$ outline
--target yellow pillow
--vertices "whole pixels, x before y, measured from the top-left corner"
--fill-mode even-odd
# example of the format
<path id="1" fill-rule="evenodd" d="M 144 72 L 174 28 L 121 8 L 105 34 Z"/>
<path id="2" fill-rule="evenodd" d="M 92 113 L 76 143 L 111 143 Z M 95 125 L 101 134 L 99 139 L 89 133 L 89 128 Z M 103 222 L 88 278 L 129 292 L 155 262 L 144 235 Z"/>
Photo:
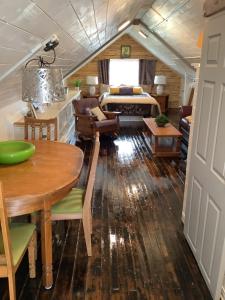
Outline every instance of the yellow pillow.
<path id="1" fill-rule="evenodd" d="M 143 91 L 142 87 L 133 87 L 133 94 L 142 94 L 143 92 Z"/>
<path id="2" fill-rule="evenodd" d="M 110 87 L 110 91 L 109 89 L 110 94 L 119 94 L 120 92 L 120 88 L 118 87 Z"/>
<path id="3" fill-rule="evenodd" d="M 106 92 L 109 92 L 109 85 L 108 85 L 101 83 L 100 84 L 100 94 L 102 94 Z"/>
<path id="4" fill-rule="evenodd" d="M 92 114 L 97 117 L 98 121 L 102 121 L 107 119 L 106 117 L 99 107 L 94 107 L 96 108 L 92 108 L 91 111 Z"/>
<path id="5" fill-rule="evenodd" d="M 192 115 L 184 117 L 187 119 L 188 123 L 192 123 Z"/>

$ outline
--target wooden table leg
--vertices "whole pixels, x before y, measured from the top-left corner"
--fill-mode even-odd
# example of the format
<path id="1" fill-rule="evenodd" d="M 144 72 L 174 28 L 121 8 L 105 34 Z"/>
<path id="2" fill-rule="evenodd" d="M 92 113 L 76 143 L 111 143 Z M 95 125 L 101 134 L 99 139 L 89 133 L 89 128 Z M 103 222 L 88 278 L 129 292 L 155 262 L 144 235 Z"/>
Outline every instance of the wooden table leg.
<path id="1" fill-rule="evenodd" d="M 45 207 L 43 211 L 41 213 L 41 240 L 42 258 L 42 262 L 43 280 L 43 284 L 46 289 L 50 289 L 51 288 L 53 284 L 52 263 L 52 231 L 51 212 L 51 208 L 49 207 Z"/>
<path id="2" fill-rule="evenodd" d="M 181 142 L 181 138 L 179 137 L 177 137 L 176 142 L 176 152 L 180 152 Z"/>
<path id="3" fill-rule="evenodd" d="M 154 150 L 154 151 L 156 155 L 159 150 L 159 143 L 158 136 L 155 136 Z"/>
<path id="4" fill-rule="evenodd" d="M 151 144 L 153 142 L 152 139 L 152 133 L 149 129 L 148 132 L 148 133 L 150 140 Z"/>

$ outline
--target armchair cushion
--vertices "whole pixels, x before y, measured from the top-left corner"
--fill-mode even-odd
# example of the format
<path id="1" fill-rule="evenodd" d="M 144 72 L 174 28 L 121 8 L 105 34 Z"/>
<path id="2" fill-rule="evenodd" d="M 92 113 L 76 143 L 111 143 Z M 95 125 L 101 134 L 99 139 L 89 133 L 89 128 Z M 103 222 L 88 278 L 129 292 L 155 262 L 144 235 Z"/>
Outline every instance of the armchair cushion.
<path id="1" fill-rule="evenodd" d="M 98 106 L 96 107 L 91 109 L 91 113 L 95 116 L 97 117 L 98 121 L 102 121 L 107 119 L 106 117 L 99 107 Z"/>

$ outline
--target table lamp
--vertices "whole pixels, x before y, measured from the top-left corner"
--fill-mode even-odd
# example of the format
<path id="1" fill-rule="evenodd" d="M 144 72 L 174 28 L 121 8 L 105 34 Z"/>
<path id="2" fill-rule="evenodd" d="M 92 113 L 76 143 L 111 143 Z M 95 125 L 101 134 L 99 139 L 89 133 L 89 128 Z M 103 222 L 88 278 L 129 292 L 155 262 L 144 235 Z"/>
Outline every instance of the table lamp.
<path id="1" fill-rule="evenodd" d="M 98 85 L 98 77 L 96 76 L 87 76 L 86 78 L 86 82 L 88 86 L 89 84 L 89 92 L 90 96 L 94 96 L 96 94 L 96 90 L 95 86 Z"/>
<path id="2" fill-rule="evenodd" d="M 164 91 L 164 84 L 165 86 L 167 82 L 166 77 L 167 76 L 161 75 L 156 75 L 154 80 L 154 84 L 157 85 L 156 90 L 157 95 L 162 95 Z"/>

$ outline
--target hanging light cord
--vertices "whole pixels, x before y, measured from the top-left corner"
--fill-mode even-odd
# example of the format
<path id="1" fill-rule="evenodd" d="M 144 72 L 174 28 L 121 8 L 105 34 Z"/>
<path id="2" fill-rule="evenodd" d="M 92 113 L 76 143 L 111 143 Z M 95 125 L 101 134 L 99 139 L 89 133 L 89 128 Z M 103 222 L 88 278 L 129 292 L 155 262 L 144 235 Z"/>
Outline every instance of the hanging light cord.
<path id="1" fill-rule="evenodd" d="M 41 56 L 37 57 L 39 58 L 34 58 L 30 60 L 26 63 L 25 68 L 29 65 L 28 64 L 32 62 L 32 61 L 36 61 L 38 62 L 38 66 L 41 68 L 48 67 L 55 62 L 56 58 L 56 56 L 55 49 L 53 48 L 49 50 L 52 50 L 54 52 L 54 56 L 52 61 L 51 62 L 44 60 L 45 59 Z"/>

